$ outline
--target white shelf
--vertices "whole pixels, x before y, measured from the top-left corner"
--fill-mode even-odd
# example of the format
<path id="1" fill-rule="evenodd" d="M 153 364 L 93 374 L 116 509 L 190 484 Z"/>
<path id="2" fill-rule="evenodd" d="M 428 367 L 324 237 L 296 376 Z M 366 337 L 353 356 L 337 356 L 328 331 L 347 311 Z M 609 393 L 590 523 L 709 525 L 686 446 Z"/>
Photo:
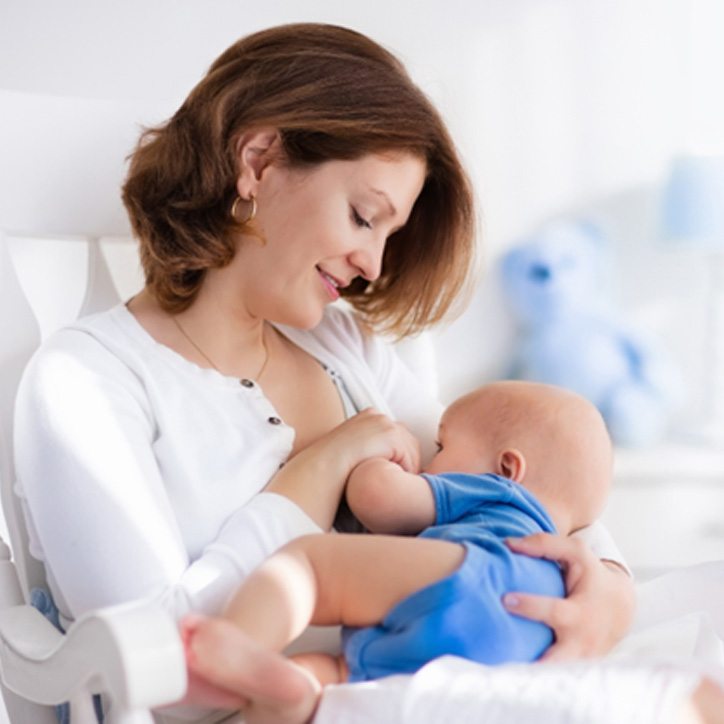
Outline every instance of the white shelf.
<path id="1" fill-rule="evenodd" d="M 643 449 L 629 449 L 619 448 L 615 449 L 614 478 L 617 484 L 659 484 L 673 482 L 684 483 L 688 480 L 695 480 L 700 483 L 714 483 L 724 485 L 724 450 L 705 446 L 676 441 L 672 441 Z"/>
<path id="2" fill-rule="evenodd" d="M 609 501 L 602 518 L 636 574 L 645 577 L 654 572 L 715 559 L 724 559 L 724 450 L 676 440 L 641 450 L 615 449 L 614 480 Z"/>

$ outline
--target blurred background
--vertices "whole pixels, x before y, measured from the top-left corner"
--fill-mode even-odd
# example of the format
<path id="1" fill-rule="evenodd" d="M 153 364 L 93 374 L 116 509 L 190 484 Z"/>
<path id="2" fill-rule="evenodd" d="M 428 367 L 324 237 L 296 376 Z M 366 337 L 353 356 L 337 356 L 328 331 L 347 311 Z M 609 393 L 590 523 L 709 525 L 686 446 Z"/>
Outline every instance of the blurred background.
<path id="1" fill-rule="evenodd" d="M 17 102 L 55 108 L 59 121 L 57 138 L 42 140 L 53 152 L 68 154 L 67 177 L 44 179 L 43 156 L 27 122 L 12 142 L 25 153 L 27 174 L 21 179 L 0 169 L 0 228 L 14 230 L 13 214 L 24 202 L 17 192 L 19 181 L 27 182 L 42 210 L 53 207 L 53 183 L 76 184 L 90 219 L 100 209 L 116 218 L 116 236 L 128 232 L 116 191 L 123 174 L 123 156 L 130 150 L 140 125 L 169 117 L 223 48 L 241 36 L 278 23 L 317 20 L 345 25 L 366 33 L 396 53 L 443 112 L 473 180 L 478 203 L 480 234 L 480 275 L 464 313 L 425 342 L 434 352 L 439 393 L 445 402 L 476 385 L 508 374 L 520 344 L 520 328 L 503 297 L 499 272 L 500 257 L 553 223 L 593 221 L 605 258 L 606 280 L 589 295 L 604 298 L 611 325 L 637 328 L 655 340 L 658 353 L 674 371 L 676 398 L 665 410 L 666 424 L 650 444 L 617 452 L 617 479 L 621 493 L 609 513 L 612 529 L 640 570 L 650 572 L 666 563 L 698 560 L 724 552 L 724 436 L 718 436 L 722 406 L 712 405 L 724 331 L 718 270 L 724 250 L 720 218 L 703 229 L 681 220 L 691 199 L 714 198 L 693 220 L 717 214 L 718 191 L 696 192 L 697 183 L 716 187 L 724 144 L 724 43 L 724 4 L 717 0 L 413 0 L 341 3 L 336 0 L 270 0 L 254 4 L 237 0 L 73 0 L 0 0 L 0 116 L 11 117 Z M 93 151 L 108 154 L 108 178 L 86 178 L 82 156 L 74 157 L 63 115 L 66 101 L 109 124 L 121 111 L 130 118 L 115 147 Z M 696 542 L 677 537 L 664 551 L 661 535 L 682 518 L 696 519 Z M 32 263 L 42 266 L 41 246 L 25 246 Z M 652 510 L 650 529 L 641 529 L 640 510 Z M 703 159 L 708 170 L 680 173 Z M 702 509 L 718 517 L 701 522 Z"/>

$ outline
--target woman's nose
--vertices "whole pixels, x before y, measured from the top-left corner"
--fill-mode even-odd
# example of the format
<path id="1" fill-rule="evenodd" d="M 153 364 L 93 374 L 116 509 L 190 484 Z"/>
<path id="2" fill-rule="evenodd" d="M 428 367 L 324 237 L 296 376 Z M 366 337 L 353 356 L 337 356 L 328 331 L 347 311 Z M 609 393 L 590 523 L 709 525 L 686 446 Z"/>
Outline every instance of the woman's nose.
<path id="1" fill-rule="evenodd" d="M 380 238 L 370 242 L 363 247 L 356 250 L 350 255 L 350 263 L 354 265 L 359 271 L 360 276 L 369 281 L 374 281 L 380 276 L 382 269 L 382 261 L 386 242 L 386 238 Z"/>

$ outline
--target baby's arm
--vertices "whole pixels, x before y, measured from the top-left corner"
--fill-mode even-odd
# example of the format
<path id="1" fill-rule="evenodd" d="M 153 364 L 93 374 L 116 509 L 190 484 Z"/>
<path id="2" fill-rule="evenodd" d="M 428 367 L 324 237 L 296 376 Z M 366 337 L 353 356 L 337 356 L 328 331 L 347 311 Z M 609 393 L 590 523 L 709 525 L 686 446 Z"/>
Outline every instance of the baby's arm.
<path id="1" fill-rule="evenodd" d="M 406 472 L 397 464 L 383 458 L 371 458 L 356 466 L 348 478 L 346 490 L 346 498 L 351 510 L 364 526 L 372 532 L 380 534 L 415 534 L 434 523 L 436 518 L 435 502 L 430 486 L 422 476 Z"/>

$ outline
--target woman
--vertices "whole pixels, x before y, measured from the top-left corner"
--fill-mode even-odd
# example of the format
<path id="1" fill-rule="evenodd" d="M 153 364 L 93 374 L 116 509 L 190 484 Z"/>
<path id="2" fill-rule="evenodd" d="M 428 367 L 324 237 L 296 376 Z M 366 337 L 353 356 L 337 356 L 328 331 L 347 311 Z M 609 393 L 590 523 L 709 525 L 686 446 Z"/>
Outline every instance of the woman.
<path id="1" fill-rule="evenodd" d="M 33 539 L 32 551 L 45 562 L 55 602 L 66 621 L 92 608 L 143 597 L 157 599 L 177 619 L 190 612 L 216 613 L 251 568 L 291 538 L 331 527 L 318 501 L 342 496 L 336 481 L 366 456 L 385 456 L 414 471 L 431 452 L 440 407 L 373 332 L 384 330 L 404 337 L 443 319 L 465 284 L 473 252 L 473 212 L 469 185 L 440 116 L 392 55 L 362 35 L 337 27 L 311 24 L 278 27 L 243 38 L 222 54 L 167 125 L 145 132 L 132 158 L 123 196 L 140 246 L 147 287 L 126 304 L 78 322 L 47 341 L 27 369 L 17 400 L 17 470 Z M 568 570 L 566 601 L 511 595 L 506 603 L 517 613 L 547 622 L 557 634 L 550 658 L 603 653 L 621 637 L 632 616 L 632 587 L 619 565 L 600 561 L 578 540 L 549 537 L 516 543 L 523 552 L 561 560 Z M 343 296 L 356 314 L 329 305 Z M 602 532 L 591 530 L 587 540 L 595 546 Z"/>

